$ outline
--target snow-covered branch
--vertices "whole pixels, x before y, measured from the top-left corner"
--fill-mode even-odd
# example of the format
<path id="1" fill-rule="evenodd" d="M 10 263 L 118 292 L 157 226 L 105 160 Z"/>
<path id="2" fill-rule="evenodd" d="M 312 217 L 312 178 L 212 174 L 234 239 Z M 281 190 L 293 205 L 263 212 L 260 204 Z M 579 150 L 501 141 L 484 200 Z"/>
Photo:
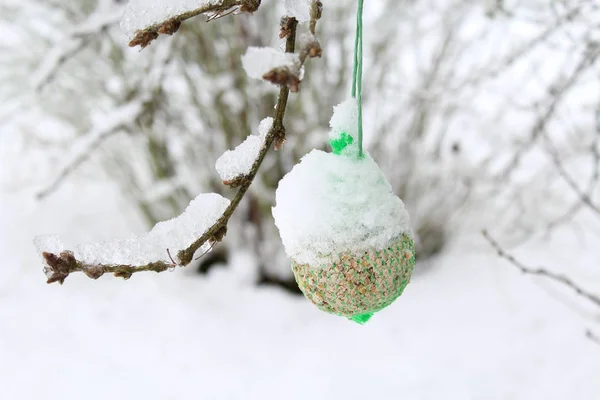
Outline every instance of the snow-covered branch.
<path id="1" fill-rule="evenodd" d="M 173 220 L 158 224 L 147 234 L 128 239 L 81 246 L 76 246 L 74 250 L 66 249 L 55 237 L 41 238 L 37 241 L 46 265 L 45 270 L 49 283 L 57 282 L 62 283 L 72 272 L 82 272 L 94 280 L 107 273 L 127 279 L 137 272 L 151 271 L 160 272 L 178 266 L 186 266 L 192 261 L 196 252 L 207 246 L 211 247 L 222 240 L 226 233 L 228 222 L 252 183 L 268 151 L 273 144 L 282 141 L 285 136 L 285 129 L 283 123 L 290 90 L 287 86 L 281 86 L 272 124 L 265 136 L 264 141 L 246 177 L 235 196 L 223 210 L 225 198 L 216 202 L 217 206 L 206 206 L 202 200 L 211 195 L 201 195 L 191 203 L 182 215 Z M 286 41 L 286 53 L 294 53 L 297 21 L 294 21 Z M 215 210 L 223 212 L 218 217 Z M 204 232 L 194 240 L 200 231 Z M 161 252 L 162 256 L 157 254 L 157 250 Z"/>
<path id="2" fill-rule="evenodd" d="M 131 0 L 127 6 L 121 22 L 121 28 L 133 39 L 128 43 L 130 47 L 140 46 L 142 48 L 146 47 L 161 34 L 172 35 L 178 31 L 183 21 L 202 14 L 208 15 L 209 21 L 235 12 L 240 13 L 254 13 L 259 7 L 262 0 L 203 0 L 199 1 L 185 0 Z"/>
<path id="3" fill-rule="evenodd" d="M 304 65 L 308 57 L 309 58 L 321 57 L 322 51 L 320 44 L 313 33 L 306 33 L 299 38 L 299 45 L 300 49 L 298 54 L 291 54 L 282 52 L 270 47 L 250 47 L 242 58 L 243 66 L 248 76 L 255 79 L 261 79 L 280 86 L 287 86 L 291 91 L 295 93 L 299 91 L 299 87 L 304 75 Z M 289 36 L 290 22 L 297 25 L 297 21 L 292 17 L 284 17 L 281 22 L 281 29 L 280 38 Z M 318 19 L 314 19 L 315 24 Z M 320 3 L 319 1 L 312 4 Z"/>
<path id="4" fill-rule="evenodd" d="M 261 149 L 264 145 L 268 133 L 273 125 L 273 118 L 266 118 L 260 124 L 258 131 L 258 135 L 251 135 L 243 142 L 233 150 L 226 151 L 217 161 L 215 166 L 224 184 L 234 188 L 241 186 L 246 181 L 259 154 Z"/>
<path id="5" fill-rule="evenodd" d="M 318 0 L 287 0 L 285 4 L 287 16 L 282 17 L 279 37 L 283 39 L 290 36 L 292 29 L 294 30 L 298 22 L 310 21 L 309 32 L 300 36 L 298 42 L 300 50 L 297 55 L 282 52 L 270 47 L 250 47 L 242 58 L 243 66 L 248 76 L 255 79 L 261 79 L 280 86 L 287 86 L 293 93 L 298 92 L 304 73 L 304 65 L 307 58 L 321 57 L 322 53 L 321 45 L 315 36 L 317 22 L 322 17 L 322 2 Z"/>
<path id="6" fill-rule="evenodd" d="M 76 245 L 68 250 L 57 236 L 40 236 L 36 238 L 36 246 L 40 249 L 47 249 L 41 253 L 47 265 L 45 271 L 49 283 L 58 282 L 62 283 L 71 272 L 81 271 L 91 278 L 96 279 L 108 272 L 118 277 L 129 278 L 134 272 L 147 271 L 161 272 L 176 265 L 169 250 L 186 246 L 211 226 L 231 203 L 221 195 L 214 194 L 201 194 L 195 198 L 181 215 L 168 221 L 160 222 L 148 233 L 123 239 Z M 216 237 L 211 239 L 211 243 L 217 241 Z"/>

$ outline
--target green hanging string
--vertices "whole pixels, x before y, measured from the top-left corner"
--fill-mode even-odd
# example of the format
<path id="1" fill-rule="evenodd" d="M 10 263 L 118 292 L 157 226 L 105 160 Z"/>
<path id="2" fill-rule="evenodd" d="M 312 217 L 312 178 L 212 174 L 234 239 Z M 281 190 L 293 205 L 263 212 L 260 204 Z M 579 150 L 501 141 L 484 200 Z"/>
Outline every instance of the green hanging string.
<path id="1" fill-rule="evenodd" d="M 362 93 L 362 81 L 363 59 L 363 0 L 358 0 L 357 20 L 354 55 L 353 77 L 352 92 L 352 97 L 357 99 L 358 109 L 358 144 L 359 154 L 358 152 L 359 159 L 363 157 L 363 136 Z"/>
<path id="2" fill-rule="evenodd" d="M 358 0 L 358 5 L 356 25 L 356 31 L 354 52 L 353 67 L 352 97 L 357 100 L 358 112 L 358 159 L 364 158 L 363 149 L 363 120 L 362 97 L 363 54 L 363 6 L 364 0 Z M 332 148 L 333 153 L 338 155 L 342 154 L 347 147 L 354 142 L 354 138 L 344 131 L 338 138 L 330 140 L 330 144 Z"/>

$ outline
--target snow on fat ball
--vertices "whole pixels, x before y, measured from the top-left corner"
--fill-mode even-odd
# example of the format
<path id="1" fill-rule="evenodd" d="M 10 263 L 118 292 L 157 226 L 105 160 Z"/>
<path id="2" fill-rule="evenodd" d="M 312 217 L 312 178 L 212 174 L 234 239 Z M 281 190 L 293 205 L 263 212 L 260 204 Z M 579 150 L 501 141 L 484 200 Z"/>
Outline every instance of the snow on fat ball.
<path id="1" fill-rule="evenodd" d="M 251 169 L 258 157 L 261 149 L 264 144 L 266 136 L 273 125 L 273 118 L 269 118 L 262 119 L 258 129 L 258 135 L 251 135 L 233 150 L 226 151 L 216 162 L 215 167 L 223 182 L 227 184 L 232 184 L 238 179 L 242 178 L 250 173 Z"/>
<path id="2" fill-rule="evenodd" d="M 381 250 L 386 248 L 390 242 L 398 239 L 404 234 L 410 234 L 409 217 L 402 201 L 392 193 L 392 189 L 379 168 L 367 153 L 363 159 L 358 160 L 317 150 L 313 150 L 280 181 L 276 194 L 276 205 L 273 209 L 273 214 L 283 242 L 287 255 L 297 263 L 308 264 L 315 268 L 321 268 L 338 261 L 341 254 L 349 250 L 359 254 L 371 249 Z"/>
<path id="3" fill-rule="evenodd" d="M 173 219 L 157 223 L 150 232 L 121 239 L 91 243 L 83 243 L 72 246 L 66 246 L 58 236 L 54 235 L 37 236 L 34 241 L 39 253 L 45 252 L 57 254 L 69 248 L 74 254 L 75 258 L 81 262 L 92 265 L 100 264 L 107 265 L 122 265 L 141 266 L 160 261 L 171 263 L 167 248 L 173 254 L 186 248 L 196 240 L 215 223 L 229 205 L 229 200 L 215 193 L 201 194 L 192 200 L 184 212 Z M 210 246 L 206 243 L 202 250 L 206 250 Z"/>

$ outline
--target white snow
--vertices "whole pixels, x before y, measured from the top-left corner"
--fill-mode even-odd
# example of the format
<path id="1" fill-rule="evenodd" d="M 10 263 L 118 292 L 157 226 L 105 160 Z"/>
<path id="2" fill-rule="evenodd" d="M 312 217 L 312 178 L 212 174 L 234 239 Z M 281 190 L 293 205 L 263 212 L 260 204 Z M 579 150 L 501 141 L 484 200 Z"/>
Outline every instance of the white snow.
<path id="1" fill-rule="evenodd" d="M 229 268 L 215 268 L 206 276 L 196 276 L 190 269 L 178 269 L 173 272 L 137 274 L 127 282 L 108 276 L 94 282 L 82 274 L 73 274 L 63 286 L 46 285 L 30 240 L 36 231 L 63 229 L 77 235 L 111 237 L 142 228 L 142 222 L 134 220 L 135 210 L 112 184 L 68 181 L 55 196 L 42 203 L 33 201 L 31 190 L 0 192 L 0 253 L 4 256 L 0 269 L 0 361 L 1 398 L 13 400 L 188 399 L 326 399 L 385 399 L 456 400 L 475 399 L 498 400 L 592 400 L 600 393 L 600 347 L 583 336 L 587 328 L 600 332 L 591 314 L 573 312 L 585 305 L 568 291 L 522 275 L 495 255 L 479 236 L 471 236 L 447 249 L 425 274 L 415 274 L 411 284 L 400 300 L 363 326 L 320 312 L 302 297 L 247 281 L 246 272 L 257 268 L 251 256 L 236 247 Z M 579 229 L 576 236 L 570 231 L 551 242 L 536 243 L 529 252 L 517 254 L 527 264 L 554 266 L 593 290 L 600 283 L 596 265 L 600 254 L 595 235 L 581 240 Z M 1 168 L 10 166 L 0 159 Z"/>
<path id="2" fill-rule="evenodd" d="M 192 200 L 184 212 L 179 216 L 167 221 L 159 222 L 150 232 L 121 239 L 69 245 L 64 244 L 58 236 L 52 235 L 43 235 L 35 238 L 35 244 L 39 252 L 51 252 L 55 254 L 67 249 L 72 251 L 77 259 L 87 264 L 113 264 L 139 266 L 158 261 L 172 263 L 167 250 L 168 248 L 173 256 L 179 251 L 186 248 L 197 239 L 211 226 L 215 223 L 229 204 L 229 200 L 217 194 L 201 194 Z M 209 245 L 207 243 L 203 250 L 207 249 Z"/>
<path id="3" fill-rule="evenodd" d="M 231 181 L 239 177 L 249 174 L 254 163 L 258 158 L 260 151 L 264 144 L 266 136 L 271 128 L 273 123 L 273 119 L 269 117 L 262 120 L 258 129 L 258 135 L 249 135 L 244 142 L 239 145 L 233 150 L 226 151 L 216 162 L 215 168 L 223 181 Z"/>
<path id="4" fill-rule="evenodd" d="M 339 138 L 344 133 L 352 137 L 353 142 L 345 148 L 342 154 L 358 154 L 358 106 L 356 98 L 350 98 L 334 107 L 334 112 L 330 121 L 330 125 L 331 129 L 329 135 L 330 140 L 334 140 Z"/>
<path id="5" fill-rule="evenodd" d="M 306 22 L 310 20 L 310 12 L 313 0 L 285 0 L 285 4 L 286 14 L 291 17 L 295 17 L 299 22 Z"/>
<path id="6" fill-rule="evenodd" d="M 304 32 L 298 35 L 297 38 L 297 47 L 301 49 L 305 48 L 309 45 L 318 41 L 317 37 L 315 35 L 308 31 L 309 32 Z"/>
<path id="7" fill-rule="evenodd" d="M 273 209 L 273 215 L 288 256 L 299 263 L 306 263 L 317 268 L 336 261 L 341 253 L 349 250 L 359 253 L 369 249 L 384 249 L 403 233 L 410 233 L 409 217 L 402 201 L 394 195 L 390 185 L 377 165 L 368 154 L 360 160 L 317 150 L 313 150 L 280 181 L 276 194 L 276 205 Z"/>
<path id="8" fill-rule="evenodd" d="M 130 0 L 126 8 L 120 23 L 121 28 L 129 37 L 133 37 L 138 30 L 142 30 L 157 23 L 163 22 L 169 19 L 208 5 L 218 4 L 222 0 Z"/>
<path id="9" fill-rule="evenodd" d="M 249 47 L 246 52 L 242 57 L 242 64 L 248 76 L 255 79 L 262 79 L 264 74 L 276 68 L 285 67 L 290 68 L 291 71 L 296 72 L 300 77 L 300 61 L 297 54 L 283 52 L 270 47 Z"/>

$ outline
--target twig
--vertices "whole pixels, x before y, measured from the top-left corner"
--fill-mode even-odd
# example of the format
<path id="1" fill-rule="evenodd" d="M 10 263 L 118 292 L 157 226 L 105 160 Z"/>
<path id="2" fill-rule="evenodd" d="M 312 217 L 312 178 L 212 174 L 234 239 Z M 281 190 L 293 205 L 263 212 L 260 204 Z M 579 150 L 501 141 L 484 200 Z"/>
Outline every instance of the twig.
<path id="1" fill-rule="evenodd" d="M 573 21 L 582 12 L 583 2 L 566 11 L 561 15 L 557 15 L 553 24 L 549 26 L 539 34 L 526 43 L 509 54 L 503 60 L 499 60 L 491 67 L 475 73 L 461 84 L 464 86 L 473 86 L 485 79 L 496 78 L 504 71 L 514 65 L 526 55 L 539 46 L 547 41 L 564 26 Z"/>
<path id="2" fill-rule="evenodd" d="M 285 137 L 285 129 L 283 123 L 290 90 L 287 86 L 281 86 L 273 124 L 266 136 L 264 143 L 248 175 L 248 179 L 244 182 L 220 218 L 199 238 L 185 249 L 178 251 L 177 256 L 178 266 L 187 266 L 192 262 L 195 252 L 207 242 L 215 243 L 221 241 L 226 234 L 228 222 L 252 183 L 268 151 L 275 141 Z M 49 283 L 57 282 L 62 283 L 72 272 L 84 272 L 88 277 L 96 279 L 108 272 L 118 277 L 129 279 L 134 273 L 147 271 L 162 272 L 174 266 L 171 264 L 161 261 L 139 266 L 125 265 L 90 265 L 76 259 L 75 255 L 69 251 L 64 251 L 58 255 L 46 252 L 42 253 L 47 265 L 46 272 Z M 295 49 L 297 23 L 295 19 L 290 26 L 290 32 L 286 40 L 286 52 L 293 53 Z"/>
<path id="3" fill-rule="evenodd" d="M 136 32 L 134 38 L 128 43 L 131 48 L 139 45 L 142 49 L 146 47 L 161 34 L 173 35 L 178 30 L 182 22 L 186 20 L 202 14 L 210 13 L 214 15 L 209 20 L 215 19 L 224 13 L 236 7 L 238 8 L 240 12 L 252 13 L 258 9 L 262 0 L 223 0 L 219 2 L 203 5 L 196 9 L 189 11 L 183 13 L 167 20 L 159 22 Z"/>
<path id="4" fill-rule="evenodd" d="M 506 165 L 498 175 L 498 180 L 503 181 L 508 180 L 521 163 L 525 155 L 532 147 L 543 133 L 554 117 L 557 109 L 568 93 L 574 86 L 586 70 L 592 67 L 600 55 L 600 50 L 591 46 L 583 55 L 581 59 L 571 75 L 566 78 L 559 76 L 552 85 L 550 85 L 548 90 L 551 97 L 549 104 L 536 121 L 530 130 L 529 137 L 525 142 L 514 154 Z"/>
<path id="5" fill-rule="evenodd" d="M 106 16 L 93 14 L 88 20 L 71 31 L 68 38 L 62 39 L 60 43 L 50 50 L 47 58 L 39 67 L 32 77 L 33 86 L 36 91 L 40 91 L 55 78 L 57 71 L 72 57 L 87 47 L 94 36 L 118 24 L 122 15 L 122 10 L 120 7 Z M 218 15 L 223 12 L 237 7 L 238 11 L 251 13 L 257 10 L 262 0 L 224 0 L 219 3 L 205 6 L 151 26 L 137 32 L 128 45 L 132 47 L 139 45 L 143 48 L 147 46 L 161 34 L 172 34 L 176 32 L 183 21 L 198 15 L 212 12 Z"/>
<path id="6" fill-rule="evenodd" d="M 211 251 L 212 251 L 215 246 L 216 246 L 217 242 L 212 242 L 207 250 L 195 259 L 195 260 L 199 260 Z"/>
<path id="7" fill-rule="evenodd" d="M 173 258 L 171 254 L 169 249 L 167 248 L 166 250 L 169 258 L 174 265 L 176 265 L 176 263 Z"/>
<path id="8" fill-rule="evenodd" d="M 69 32 L 69 37 L 63 39 L 51 49 L 48 52 L 46 57 L 32 77 L 33 86 L 36 91 L 40 91 L 55 78 L 57 71 L 72 57 L 87 47 L 92 37 L 106 30 L 120 21 L 122 13 L 121 8 L 105 16 L 94 14 L 89 17 L 88 20 Z"/>
<path id="9" fill-rule="evenodd" d="M 548 134 L 544 130 L 544 137 L 548 144 L 550 154 L 554 164 L 559 174 L 567 184 L 576 194 L 579 198 L 580 202 L 588 207 L 600 217 L 600 205 L 595 204 L 595 203 L 589 194 L 584 192 L 575 181 L 571 175 L 567 172 L 562 162 L 557 148 Z M 594 176 L 595 178 L 597 173 L 595 169 Z M 596 170 L 599 165 L 595 165 Z"/>
<path id="10" fill-rule="evenodd" d="M 591 202 L 592 200 L 592 196 L 597 185 L 600 180 L 600 149 L 598 145 L 600 142 L 600 119 L 598 119 L 599 124 L 597 127 L 597 134 L 594 141 L 590 146 L 590 150 L 592 157 L 592 167 L 593 173 L 587 188 L 584 193 Z M 575 216 L 586 205 L 585 201 L 578 197 L 576 204 L 572 205 L 568 211 L 548 224 L 546 231 L 549 231 L 555 228 L 559 225 L 566 222 Z"/>
<path id="11" fill-rule="evenodd" d="M 143 101 L 137 100 L 122 106 L 106 116 L 107 123 L 85 135 L 74 145 L 71 151 L 75 153 L 70 160 L 65 163 L 56 177 L 43 189 L 37 193 L 37 198 L 42 199 L 54 192 L 65 179 L 69 176 L 83 163 L 90 157 L 94 150 L 108 138 L 138 118 L 143 109 Z"/>
<path id="12" fill-rule="evenodd" d="M 586 337 L 592 341 L 594 343 L 598 345 L 600 345 L 600 337 L 595 334 L 590 330 L 587 330 L 586 333 Z"/>
<path id="13" fill-rule="evenodd" d="M 128 101 L 125 105 L 120 105 L 104 116 L 102 125 L 93 127 L 91 131 L 81 136 L 69 150 L 71 157 L 64 163 L 56 177 L 43 189 L 37 195 L 37 199 L 42 199 L 54 192 L 77 168 L 91 157 L 94 150 L 110 137 L 118 133 L 137 121 L 144 113 L 151 99 L 156 96 L 159 91 L 159 87 L 166 71 L 166 67 L 170 60 L 170 54 L 171 46 L 165 46 L 162 50 L 155 53 L 156 58 L 153 63 L 156 67 L 150 72 L 146 74 L 141 90 L 137 89 L 124 97 L 129 98 L 135 94 L 135 99 Z M 89 30 L 80 28 L 77 32 L 82 34 Z"/>
<path id="14" fill-rule="evenodd" d="M 129 279 L 133 273 L 145 271 L 163 272 L 176 266 L 162 261 L 147 264 L 142 266 L 122 265 L 88 264 L 76 259 L 73 253 L 69 251 L 64 251 L 57 255 L 46 252 L 42 253 L 47 265 L 44 271 L 48 277 L 47 283 L 51 283 L 58 282 L 62 284 L 69 275 L 74 272 L 83 272 L 90 278 L 97 279 L 106 273 L 111 273 L 118 277 Z"/>
<path id="15" fill-rule="evenodd" d="M 542 276 L 568 287 L 573 290 L 576 294 L 585 298 L 596 306 L 600 307 L 600 296 L 587 291 L 580 287 L 567 276 L 555 273 L 541 267 L 533 268 L 526 266 L 520 262 L 512 255 L 508 253 L 501 247 L 499 243 L 492 238 L 486 230 L 483 230 L 483 235 L 496 251 L 500 257 L 504 258 L 520 270 L 522 273 L 532 275 Z"/>
<path id="16" fill-rule="evenodd" d="M 301 72 L 307 58 L 322 57 L 322 49 L 320 44 L 314 34 L 316 25 L 322 14 L 322 3 L 318 0 L 312 2 L 311 11 L 310 34 L 304 35 L 300 41 L 301 46 L 298 56 L 299 62 L 294 67 L 284 66 L 274 68 L 263 75 L 263 79 L 279 86 L 286 86 L 294 93 L 298 92 L 301 79 Z M 281 38 L 289 37 L 292 29 L 296 30 L 297 20 L 292 17 L 284 16 L 280 21 L 281 28 L 279 36 Z M 276 151 L 281 146 L 276 146 Z"/>
<path id="17" fill-rule="evenodd" d="M 313 0 L 311 7 L 310 16 L 310 21 L 309 30 L 312 35 L 316 35 L 316 28 L 317 22 L 322 16 L 323 5 L 321 1 L 319 0 Z"/>
<path id="18" fill-rule="evenodd" d="M 33 87 L 36 92 L 40 92 L 45 86 L 53 80 L 58 70 L 71 58 L 77 53 L 81 51 L 88 43 L 89 38 L 81 38 L 79 39 L 74 39 L 70 42 L 66 39 L 61 45 L 61 47 L 56 47 L 50 50 L 42 63 L 32 76 Z M 65 42 L 70 44 L 65 46 Z"/>

